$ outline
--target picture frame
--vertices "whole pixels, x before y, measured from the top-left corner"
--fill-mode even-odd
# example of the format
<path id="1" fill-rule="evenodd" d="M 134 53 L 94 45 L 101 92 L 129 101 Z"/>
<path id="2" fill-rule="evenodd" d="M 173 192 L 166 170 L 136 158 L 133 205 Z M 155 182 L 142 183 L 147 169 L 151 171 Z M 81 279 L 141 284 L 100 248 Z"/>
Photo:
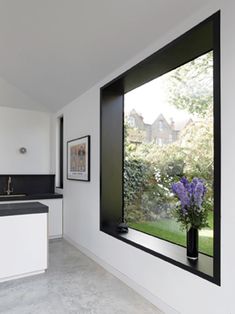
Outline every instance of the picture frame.
<path id="1" fill-rule="evenodd" d="M 86 181 L 90 181 L 90 135 L 89 135 L 74 139 L 67 142 L 67 179 L 69 180 Z"/>

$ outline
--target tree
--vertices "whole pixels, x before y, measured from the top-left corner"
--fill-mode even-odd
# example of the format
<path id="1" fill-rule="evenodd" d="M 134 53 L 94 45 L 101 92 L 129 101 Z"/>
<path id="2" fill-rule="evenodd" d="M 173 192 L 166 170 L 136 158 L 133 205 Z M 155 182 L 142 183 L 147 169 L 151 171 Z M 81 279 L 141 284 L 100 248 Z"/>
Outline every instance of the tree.
<path id="1" fill-rule="evenodd" d="M 179 109 L 186 110 L 190 113 L 201 117 L 205 117 L 211 115 L 212 111 L 213 101 L 213 50 L 185 64 L 170 72 L 166 76 L 166 90 L 168 97 L 168 102 L 173 105 Z"/>

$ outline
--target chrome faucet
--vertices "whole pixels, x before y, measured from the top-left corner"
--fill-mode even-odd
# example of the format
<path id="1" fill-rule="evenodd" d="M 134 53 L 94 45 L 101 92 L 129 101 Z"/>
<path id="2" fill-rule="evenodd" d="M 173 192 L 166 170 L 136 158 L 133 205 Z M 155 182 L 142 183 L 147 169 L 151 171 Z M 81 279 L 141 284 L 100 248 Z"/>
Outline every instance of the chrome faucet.
<path id="1" fill-rule="evenodd" d="M 11 176 L 8 177 L 7 190 L 5 191 L 7 195 L 11 195 L 9 194 L 13 193 L 13 188 L 11 187 L 12 181 L 12 180 Z"/>

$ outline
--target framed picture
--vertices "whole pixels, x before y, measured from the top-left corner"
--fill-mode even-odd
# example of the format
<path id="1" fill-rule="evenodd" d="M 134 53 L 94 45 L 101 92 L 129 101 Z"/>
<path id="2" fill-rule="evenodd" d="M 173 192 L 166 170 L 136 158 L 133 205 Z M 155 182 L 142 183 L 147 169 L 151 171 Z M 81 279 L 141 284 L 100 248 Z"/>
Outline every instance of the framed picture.
<path id="1" fill-rule="evenodd" d="M 67 179 L 72 180 L 86 181 L 90 181 L 90 137 L 89 135 L 76 139 L 67 142 Z"/>

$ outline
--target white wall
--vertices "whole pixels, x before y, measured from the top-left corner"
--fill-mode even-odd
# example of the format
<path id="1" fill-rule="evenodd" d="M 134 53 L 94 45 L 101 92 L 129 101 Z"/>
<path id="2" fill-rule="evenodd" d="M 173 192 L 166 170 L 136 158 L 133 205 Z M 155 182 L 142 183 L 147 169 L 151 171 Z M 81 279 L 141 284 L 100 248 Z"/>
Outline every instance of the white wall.
<path id="1" fill-rule="evenodd" d="M 51 172 L 50 161 L 51 123 L 51 116 L 49 113 L 4 107 L 0 107 L 0 148 L 1 146 L 0 155 L 0 174 L 47 174 Z M 19 154 L 19 147 L 27 147 L 27 154 Z"/>
<path id="2" fill-rule="evenodd" d="M 233 140 L 235 109 L 234 103 L 235 43 L 234 37 L 235 21 L 234 17 L 235 5 L 233 1 L 212 1 L 211 5 L 196 13 L 174 28 L 171 33 L 166 34 L 154 44 L 143 51 L 137 56 L 128 62 L 121 68 L 67 106 L 57 114 L 64 113 L 65 129 L 65 141 L 89 134 L 91 135 L 91 183 L 65 180 L 64 189 L 64 215 L 65 220 L 64 229 L 65 236 L 78 245 L 83 247 L 90 252 L 136 283 L 149 298 L 157 305 L 164 307 L 161 300 L 182 314 L 235 314 L 234 284 L 235 280 L 234 263 L 235 259 L 234 238 L 235 215 L 234 206 L 234 195 L 235 149 Z M 104 84 L 180 35 L 213 13 L 220 8 L 222 9 L 222 91 L 222 218 L 222 243 L 221 247 L 222 259 L 222 279 L 221 288 L 201 278 L 107 235 L 99 231 L 99 88 Z M 170 308 L 165 307 L 165 311 L 170 313 Z"/>

